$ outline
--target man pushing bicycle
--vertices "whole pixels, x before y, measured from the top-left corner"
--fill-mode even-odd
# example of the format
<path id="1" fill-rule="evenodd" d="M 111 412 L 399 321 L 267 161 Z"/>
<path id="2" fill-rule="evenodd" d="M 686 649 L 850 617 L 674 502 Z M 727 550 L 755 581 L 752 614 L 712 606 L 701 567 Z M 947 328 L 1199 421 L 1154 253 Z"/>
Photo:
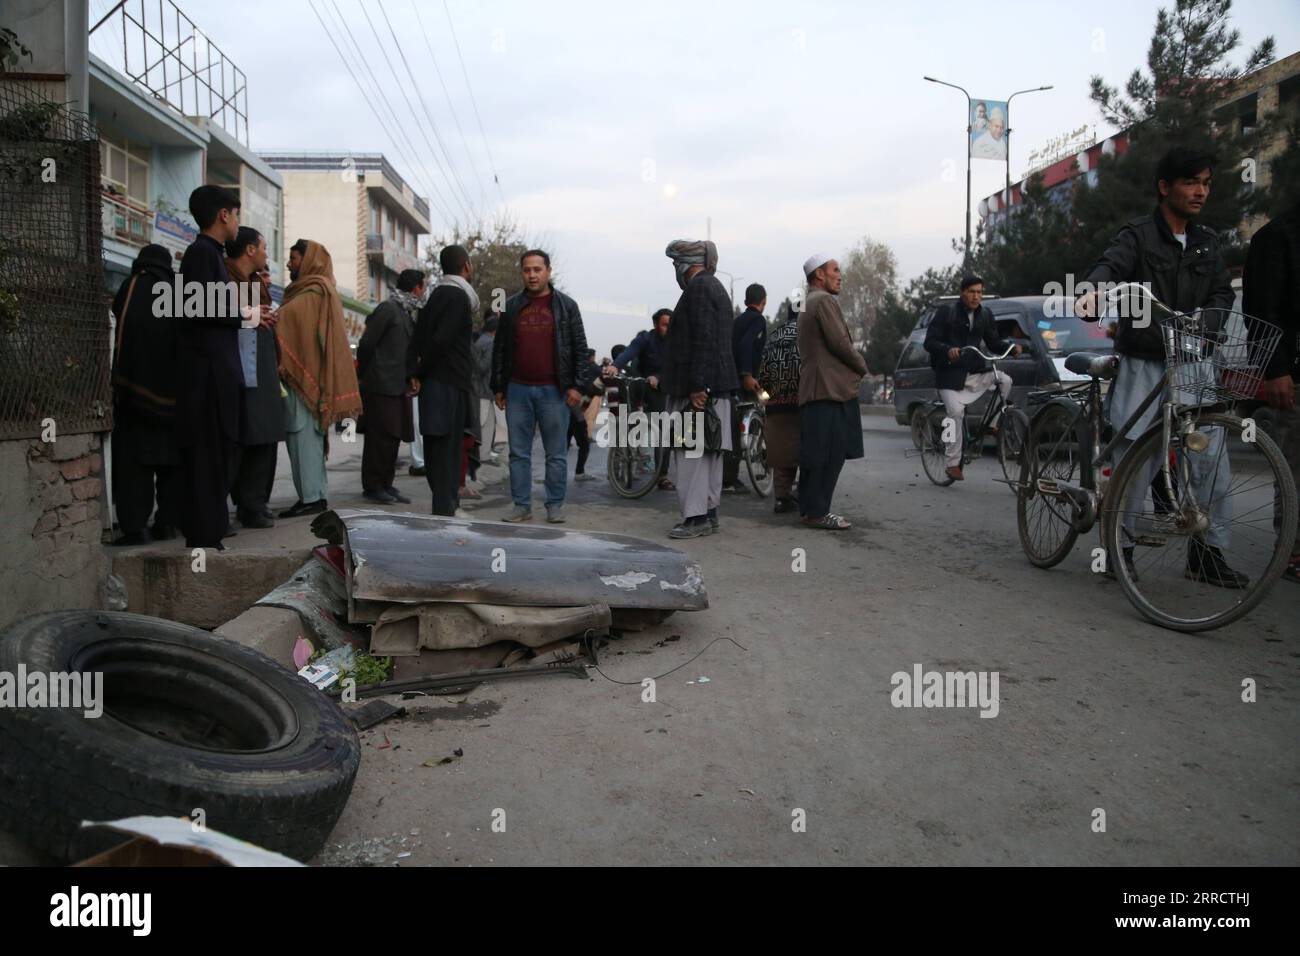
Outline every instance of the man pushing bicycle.
<path id="1" fill-rule="evenodd" d="M 1013 380 L 1004 372 L 989 369 L 986 361 L 975 352 L 982 342 L 990 354 L 1003 353 L 1010 347 L 1013 355 L 1020 355 L 1021 347 L 999 339 L 992 311 L 981 305 L 984 288 L 983 278 L 968 274 L 961 282 L 959 303 L 948 303 L 940 308 L 929 324 L 924 344 L 936 376 L 936 385 L 948 415 L 955 422 L 953 442 L 945 442 L 946 475 L 955 480 L 963 480 L 962 458 L 965 408 L 995 388 L 999 389 L 1004 400 L 1009 401 Z M 971 345 L 975 350 L 964 350 Z"/>
<path id="2" fill-rule="evenodd" d="M 1187 315 L 1199 309 L 1232 309 L 1234 295 L 1216 232 L 1191 220 L 1202 211 L 1209 194 L 1214 159 L 1210 154 L 1179 146 L 1164 154 L 1156 170 L 1157 207 L 1152 214 L 1129 221 L 1118 233 L 1084 280 L 1095 289 L 1099 283 L 1137 283 L 1173 310 Z M 1213 520 L 1205 533 L 1189 544 L 1185 577 L 1225 588 L 1245 588 L 1250 579 L 1228 566 L 1222 551 L 1228 546 L 1229 504 L 1225 492 L 1232 486 L 1228 457 L 1223 446 L 1223 428 L 1208 428 L 1209 448 L 1191 458 L 1191 486 L 1199 501 L 1208 502 Z M 1121 308 L 1114 340 L 1120 366 L 1108 394 L 1110 422 L 1117 427 L 1127 421 L 1166 373 L 1164 334 L 1146 302 L 1144 308 Z M 1135 440 L 1159 419 L 1160 407 L 1154 403 L 1116 444 L 1113 461 L 1117 467 Z M 1075 301 L 1076 315 L 1092 322 L 1099 319 L 1101 295 L 1092 290 Z M 1128 516 L 1141 510 L 1141 502 L 1120 503 Z M 1133 573 L 1133 548 L 1126 546 L 1122 558 Z"/>

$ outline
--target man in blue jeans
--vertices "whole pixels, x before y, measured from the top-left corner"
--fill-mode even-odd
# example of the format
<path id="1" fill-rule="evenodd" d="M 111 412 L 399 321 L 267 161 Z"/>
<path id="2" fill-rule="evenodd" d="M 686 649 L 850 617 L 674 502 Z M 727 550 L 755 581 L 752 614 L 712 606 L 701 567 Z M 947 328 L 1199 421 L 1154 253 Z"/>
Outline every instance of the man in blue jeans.
<path id="1" fill-rule="evenodd" d="M 536 431 L 540 429 L 546 457 L 545 481 L 547 520 L 551 523 L 563 523 L 567 476 L 567 438 L 571 412 L 582 401 L 576 380 L 588 348 L 578 304 L 551 285 L 551 266 L 548 254 L 536 249 L 523 253 L 520 262 L 525 290 L 507 301 L 493 345 L 491 384 L 497 406 L 506 412 L 509 448 L 511 494 L 514 506 L 504 521 L 521 522 L 532 519 L 532 448 Z"/>

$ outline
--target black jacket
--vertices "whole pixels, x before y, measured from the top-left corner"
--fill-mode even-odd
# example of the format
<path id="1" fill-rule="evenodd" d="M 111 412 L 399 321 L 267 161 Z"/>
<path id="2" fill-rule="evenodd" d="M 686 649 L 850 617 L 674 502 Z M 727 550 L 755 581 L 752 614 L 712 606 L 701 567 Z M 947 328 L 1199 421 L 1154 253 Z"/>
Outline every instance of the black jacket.
<path id="1" fill-rule="evenodd" d="M 755 375 L 761 364 L 767 332 L 766 320 L 761 313 L 751 307 L 747 309 L 733 321 L 732 348 L 738 376 Z"/>
<path id="2" fill-rule="evenodd" d="M 737 390 L 739 385 L 731 343 L 733 317 L 730 297 L 714 274 L 699 272 L 688 282 L 674 310 L 664 345 L 664 366 L 659 389 L 668 395 L 683 397 L 707 389 L 718 395 L 727 395 Z"/>
<path id="3" fill-rule="evenodd" d="M 576 302 L 565 294 L 551 287 L 551 307 L 555 322 L 555 369 L 557 381 L 561 391 L 580 388 L 577 379 L 578 371 L 588 349 L 581 313 Z M 517 319 L 527 301 L 526 293 L 521 291 L 507 301 L 493 344 L 491 375 L 491 388 L 494 394 L 505 393 L 513 375 Z"/>
<path id="4" fill-rule="evenodd" d="M 366 319 L 365 330 L 357 346 L 358 374 L 360 388 L 371 395 L 402 396 L 407 390 L 407 380 L 409 348 L 415 326 L 405 309 L 394 300 L 390 299 L 379 304 Z"/>
<path id="5" fill-rule="evenodd" d="M 1271 323 L 1283 329 L 1281 339 L 1265 372 L 1266 380 L 1291 374 L 1294 379 L 1300 374 L 1300 317 L 1297 313 L 1296 297 L 1300 292 L 1300 206 L 1295 206 L 1259 230 L 1251 241 L 1243 277 L 1243 313 Z"/>
<path id="6" fill-rule="evenodd" d="M 177 317 L 179 373 L 177 399 L 178 442 L 182 448 L 199 443 L 208 444 L 218 440 L 206 427 L 210 406 L 215 405 L 222 439 L 230 444 L 239 442 L 240 402 L 244 384 L 238 341 L 241 318 L 238 314 L 225 316 L 204 314 L 199 316 Z M 180 271 L 185 283 L 198 282 L 206 290 L 209 283 L 228 283 L 230 278 L 225 262 L 225 251 L 220 242 L 201 233 L 183 255 Z"/>
<path id="7" fill-rule="evenodd" d="M 1087 282 L 1130 282 L 1149 283 L 1149 291 L 1164 304 L 1180 312 L 1188 312 L 1204 308 L 1231 309 L 1234 301 L 1230 275 L 1221 253 L 1221 244 L 1213 230 L 1195 223 L 1189 223 L 1185 250 L 1175 238 L 1158 206 L 1153 214 L 1132 220 L 1123 227 L 1086 277 Z M 1160 324 L 1161 313 L 1153 306 L 1148 319 L 1121 316 L 1115 343 L 1115 352 L 1136 357 L 1164 361 L 1164 347 Z"/>
<path id="8" fill-rule="evenodd" d="M 961 302 L 944 304 L 937 312 L 929 324 L 923 346 L 930 355 L 938 389 L 959 391 L 963 389 L 967 374 L 985 371 L 988 364 L 982 357 L 969 352 L 963 352 L 956 362 L 951 361 L 947 354 L 951 348 L 962 348 L 968 345 L 980 347 L 989 354 L 1001 355 L 1010 344 L 998 337 L 994 316 L 990 309 L 981 305 L 976 313 L 973 327 L 969 320 L 967 311 Z"/>
<path id="9" fill-rule="evenodd" d="M 418 315 L 408 354 L 408 377 L 439 382 L 468 393 L 474 398 L 475 375 L 472 351 L 473 317 L 469 298 L 462 289 L 451 285 L 439 285 L 434 288 Z"/>

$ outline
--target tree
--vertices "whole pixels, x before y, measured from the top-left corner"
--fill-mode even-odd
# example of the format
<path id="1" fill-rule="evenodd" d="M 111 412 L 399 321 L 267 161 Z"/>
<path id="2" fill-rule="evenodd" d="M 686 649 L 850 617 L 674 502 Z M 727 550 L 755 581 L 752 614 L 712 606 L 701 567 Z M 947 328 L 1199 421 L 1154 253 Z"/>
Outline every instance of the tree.
<path id="1" fill-rule="evenodd" d="M 886 294 L 897 285 L 897 260 L 891 249 L 884 243 L 875 241 L 868 236 L 863 238 L 839 260 L 842 278 L 839 302 L 845 318 L 857 341 L 868 341 L 871 328 L 879 312 L 884 306 Z"/>
<path id="2" fill-rule="evenodd" d="M 985 289 L 1003 296 L 1042 294 L 1046 283 L 1061 280 L 1062 265 L 1073 261 L 1075 238 L 1070 215 L 1062 202 L 1047 193 L 1041 175 L 1036 175 L 1025 184 L 1022 202 L 1012 207 L 1003 223 L 995 230 L 987 229 L 983 223 L 979 228 L 971 258 L 971 270 L 985 279 Z"/>
<path id="3" fill-rule="evenodd" d="M 1259 210 L 1272 219 L 1283 212 L 1300 204 L 1300 111 L 1293 110 L 1287 120 L 1285 144 L 1282 151 L 1268 162 L 1270 181 L 1269 186 L 1260 196 Z"/>
<path id="4" fill-rule="evenodd" d="M 913 325 L 925 307 L 942 295 L 956 295 L 959 291 L 962 269 L 957 265 L 950 265 L 940 269 L 928 268 L 925 272 L 909 281 L 903 292 L 903 303 L 912 317 Z"/>
<path id="5" fill-rule="evenodd" d="M 1083 269 L 1097 257 L 1124 223 L 1149 211 L 1156 203 L 1155 170 L 1159 157 L 1176 144 L 1217 153 L 1218 165 L 1211 195 L 1198 221 L 1220 232 L 1229 245 L 1240 243 L 1236 230 L 1258 200 L 1242 173 L 1243 161 L 1258 155 L 1259 144 L 1267 142 L 1272 130 L 1268 122 L 1246 127 L 1236 117 L 1217 109 L 1231 94 L 1235 82 L 1274 59 L 1274 39 L 1266 37 L 1239 68 L 1228 60 L 1240 43 L 1240 32 L 1228 26 L 1231 0 L 1176 0 L 1174 10 L 1160 9 L 1147 56 L 1147 74 L 1135 69 L 1127 80 L 1123 95 L 1100 76 L 1092 76 L 1090 96 L 1104 118 L 1129 132 L 1128 150 L 1121 155 L 1104 156 L 1098 166 L 1096 188 L 1089 188 L 1083 176 L 1076 187 L 1073 203 L 1078 257 L 1072 268 Z"/>
<path id="6" fill-rule="evenodd" d="M 471 283 L 478 295 L 482 309 L 504 306 L 504 300 L 522 288 L 519 257 L 530 248 L 544 248 L 540 239 L 528 237 L 514 216 L 503 212 L 494 221 L 463 229 L 458 223 L 450 233 L 431 237 L 425 256 L 426 266 L 435 282 L 442 275 L 438 260 L 441 250 L 448 245 L 457 244 L 466 247 L 473 265 L 474 275 Z M 552 282 L 559 288 L 558 271 L 553 271 Z M 556 260 L 553 250 L 547 249 L 553 264 Z M 481 315 L 475 317 L 476 328 L 482 319 Z"/>
<path id="7" fill-rule="evenodd" d="M 907 301 L 894 290 L 888 290 L 872 330 L 864 355 L 869 373 L 876 375 L 893 375 L 907 339 L 916 323 L 918 313 L 911 309 Z"/>

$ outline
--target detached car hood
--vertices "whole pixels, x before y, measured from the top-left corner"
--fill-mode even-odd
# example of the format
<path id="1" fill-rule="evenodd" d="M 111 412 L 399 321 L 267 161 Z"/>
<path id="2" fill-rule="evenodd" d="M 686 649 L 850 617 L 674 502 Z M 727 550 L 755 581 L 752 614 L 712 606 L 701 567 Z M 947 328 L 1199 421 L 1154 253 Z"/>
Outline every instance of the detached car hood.
<path id="1" fill-rule="evenodd" d="M 312 523 L 312 532 L 344 550 L 349 622 L 372 624 L 389 605 L 446 602 L 543 607 L 569 607 L 602 603 L 613 609 L 703 610 L 709 605 L 699 565 L 681 551 L 643 539 L 615 534 L 367 510 L 325 511 Z"/>

